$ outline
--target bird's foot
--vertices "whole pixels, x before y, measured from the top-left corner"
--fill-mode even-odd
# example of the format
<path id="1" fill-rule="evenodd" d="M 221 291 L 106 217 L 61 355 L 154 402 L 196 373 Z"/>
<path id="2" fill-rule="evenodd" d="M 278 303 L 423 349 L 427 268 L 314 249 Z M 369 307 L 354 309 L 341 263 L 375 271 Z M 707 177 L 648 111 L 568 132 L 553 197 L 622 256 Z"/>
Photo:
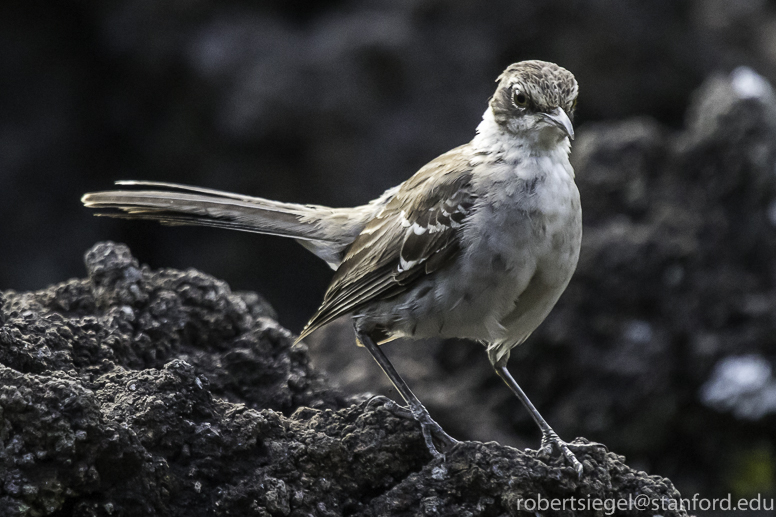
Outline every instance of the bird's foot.
<path id="1" fill-rule="evenodd" d="M 422 433 L 427 447 L 434 458 L 440 458 L 444 460 L 444 454 L 439 452 L 434 443 L 434 438 L 441 446 L 444 451 L 450 450 L 455 445 L 459 443 L 459 441 L 447 434 L 437 422 L 433 420 L 422 405 L 422 411 L 419 413 L 411 409 L 412 414 L 421 426 Z"/>
<path id="2" fill-rule="evenodd" d="M 420 424 L 425 443 L 429 451 L 434 458 L 439 458 L 444 459 L 444 454 L 437 449 L 436 442 L 440 445 L 443 451 L 447 451 L 459 442 L 459 441 L 447 434 L 437 422 L 433 420 L 424 406 L 420 405 L 416 407 L 402 407 L 392 400 L 382 397 L 378 397 L 384 401 L 384 407 L 397 416 L 408 419 L 414 419 Z"/>
<path id="3" fill-rule="evenodd" d="M 605 445 L 593 442 L 581 443 L 583 442 L 566 442 L 560 439 L 554 431 L 550 430 L 543 434 L 539 453 L 540 457 L 548 458 L 553 456 L 554 451 L 558 451 L 575 470 L 580 479 L 583 473 L 583 466 L 574 453 L 584 454 L 595 448 L 602 448 L 608 453 L 608 449 Z"/>

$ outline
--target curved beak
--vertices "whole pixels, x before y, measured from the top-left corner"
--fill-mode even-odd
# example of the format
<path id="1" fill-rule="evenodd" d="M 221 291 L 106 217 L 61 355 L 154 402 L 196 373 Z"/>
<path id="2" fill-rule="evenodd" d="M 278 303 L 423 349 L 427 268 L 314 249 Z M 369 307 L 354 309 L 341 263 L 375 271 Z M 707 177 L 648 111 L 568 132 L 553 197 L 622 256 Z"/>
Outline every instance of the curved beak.
<path id="1" fill-rule="evenodd" d="M 559 128 L 568 136 L 570 140 L 574 140 L 574 131 L 572 123 L 565 111 L 561 107 L 557 107 L 547 113 L 542 113 L 543 118 L 551 124 Z"/>

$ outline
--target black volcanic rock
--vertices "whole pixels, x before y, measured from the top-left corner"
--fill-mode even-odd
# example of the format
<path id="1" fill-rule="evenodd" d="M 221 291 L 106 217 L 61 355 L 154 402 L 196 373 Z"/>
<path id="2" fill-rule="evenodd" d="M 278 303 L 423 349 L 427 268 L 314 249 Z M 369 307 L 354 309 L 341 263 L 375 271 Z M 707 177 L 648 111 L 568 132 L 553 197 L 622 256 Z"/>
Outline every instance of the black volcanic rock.
<path id="1" fill-rule="evenodd" d="M 3 292 L 0 301 L 0 511 L 3 516 L 302 515 L 533 515 L 532 508 L 556 498 L 575 498 L 589 505 L 591 499 L 634 501 L 639 497 L 676 504 L 680 496 L 669 480 L 627 468 L 622 457 L 595 447 L 580 455 L 586 470 L 581 480 L 562 459 L 545 457 L 493 443 L 463 442 L 448 452 L 444 460 L 430 458 L 416 422 L 396 415 L 394 403 L 382 398 L 362 397 L 362 401 L 347 407 L 341 395 L 310 367 L 305 345 L 293 345 L 293 337 L 272 319 L 272 310 L 255 295 L 233 294 L 225 283 L 196 271 L 152 270 L 138 265 L 126 246 L 102 242 L 85 254 L 89 278 L 72 280 L 34 293 Z M 640 515 L 641 508 L 633 505 L 619 515 Z M 662 515 L 688 515 L 681 510 L 669 510 Z M 594 515 L 589 510 L 574 515 Z"/>

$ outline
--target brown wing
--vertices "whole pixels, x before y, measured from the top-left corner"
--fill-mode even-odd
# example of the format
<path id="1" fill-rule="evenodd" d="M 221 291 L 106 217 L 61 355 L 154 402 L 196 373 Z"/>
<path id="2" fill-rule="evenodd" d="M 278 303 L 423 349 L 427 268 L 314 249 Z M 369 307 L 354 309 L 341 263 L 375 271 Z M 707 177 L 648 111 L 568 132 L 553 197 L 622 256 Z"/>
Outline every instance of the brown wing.
<path id="1" fill-rule="evenodd" d="M 458 241 L 461 224 L 472 208 L 475 199 L 470 187 L 471 175 L 469 147 L 465 145 L 452 150 L 429 163 L 403 184 L 381 211 L 364 229 L 350 246 L 327 291 L 322 304 L 300 335 L 301 340 L 318 328 L 341 316 L 355 311 L 372 301 L 389 298 L 406 290 L 421 277 L 435 271 L 447 263 L 459 250 Z"/>

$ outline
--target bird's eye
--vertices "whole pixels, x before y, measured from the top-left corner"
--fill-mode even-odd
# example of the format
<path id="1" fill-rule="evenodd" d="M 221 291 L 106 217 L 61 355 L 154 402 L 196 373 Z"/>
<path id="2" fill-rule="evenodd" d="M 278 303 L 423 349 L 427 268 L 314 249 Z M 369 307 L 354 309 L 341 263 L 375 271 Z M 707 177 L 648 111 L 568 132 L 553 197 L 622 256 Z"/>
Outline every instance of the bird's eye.
<path id="1" fill-rule="evenodd" d="M 527 107 L 528 103 L 528 98 L 523 92 L 519 91 L 515 91 L 513 95 L 513 100 L 516 106 L 523 108 Z"/>

